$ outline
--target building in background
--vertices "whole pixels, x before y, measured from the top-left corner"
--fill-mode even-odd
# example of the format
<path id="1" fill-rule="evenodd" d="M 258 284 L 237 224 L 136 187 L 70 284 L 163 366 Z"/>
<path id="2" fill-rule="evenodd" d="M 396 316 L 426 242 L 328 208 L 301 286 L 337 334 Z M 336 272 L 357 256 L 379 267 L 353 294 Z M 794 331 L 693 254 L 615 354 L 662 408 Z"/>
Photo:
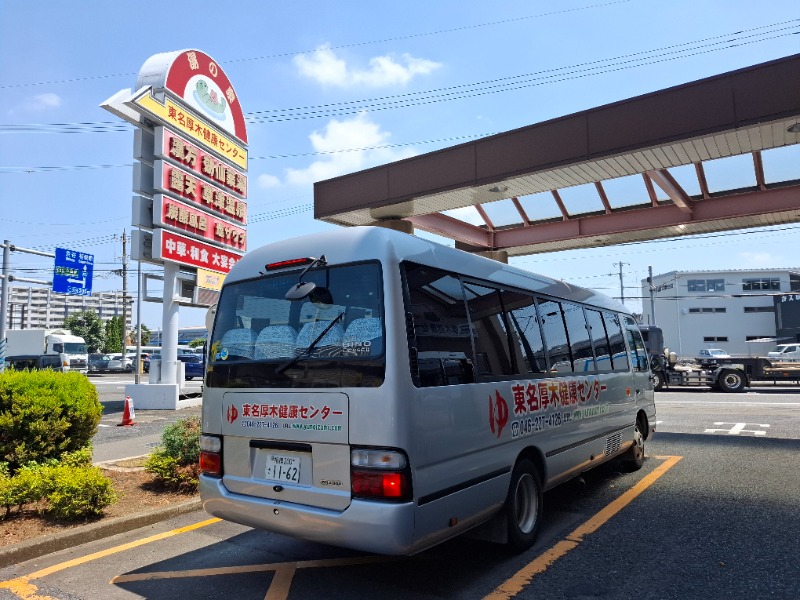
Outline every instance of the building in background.
<path id="1" fill-rule="evenodd" d="M 665 345 L 681 357 L 695 357 L 701 348 L 720 348 L 733 355 L 764 355 L 777 343 L 800 341 L 800 269 L 764 269 L 760 270 L 697 271 L 675 271 L 653 276 L 652 283 L 642 279 L 643 325 L 658 325 L 663 330 Z"/>
<path id="2" fill-rule="evenodd" d="M 199 326 L 191 327 L 179 328 L 178 333 L 178 345 L 187 345 L 193 340 L 199 338 L 207 339 L 207 331 L 205 327 Z M 150 345 L 159 346 L 162 344 L 161 335 L 161 330 L 156 331 L 151 331 L 150 340 Z"/>
<path id="3" fill-rule="evenodd" d="M 97 292 L 89 296 L 69 295 L 52 292 L 51 288 L 17 287 L 10 287 L 9 292 L 7 328 L 12 329 L 55 328 L 62 326 L 65 319 L 72 314 L 86 310 L 95 311 L 104 323 L 114 317 L 123 315 L 123 295 L 122 291 L 106 292 Z M 128 331 L 132 330 L 131 314 L 132 298 L 127 296 L 128 308 L 126 312 L 126 326 Z"/>

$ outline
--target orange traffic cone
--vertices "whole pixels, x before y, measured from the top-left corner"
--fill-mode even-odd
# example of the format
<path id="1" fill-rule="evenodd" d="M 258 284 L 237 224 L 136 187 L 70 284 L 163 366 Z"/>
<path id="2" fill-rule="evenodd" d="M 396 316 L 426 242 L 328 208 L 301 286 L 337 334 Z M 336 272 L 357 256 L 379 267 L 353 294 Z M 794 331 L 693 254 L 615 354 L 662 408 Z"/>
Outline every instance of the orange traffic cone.
<path id="1" fill-rule="evenodd" d="M 126 396 L 125 400 L 123 416 L 122 421 L 118 426 L 130 426 L 136 424 L 134 420 L 135 416 L 133 401 L 130 396 Z"/>

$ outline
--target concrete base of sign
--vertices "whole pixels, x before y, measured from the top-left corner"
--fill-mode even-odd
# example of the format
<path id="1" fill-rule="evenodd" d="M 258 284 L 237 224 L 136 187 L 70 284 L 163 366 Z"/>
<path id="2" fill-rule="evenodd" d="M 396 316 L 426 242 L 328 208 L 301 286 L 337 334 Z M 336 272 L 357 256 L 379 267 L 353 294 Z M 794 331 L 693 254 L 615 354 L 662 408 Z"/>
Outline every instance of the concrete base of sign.
<path id="1" fill-rule="evenodd" d="M 202 397 L 180 398 L 180 388 L 178 384 L 127 384 L 125 388 L 125 395 L 130 396 L 133 401 L 134 409 L 147 410 L 177 410 L 202 404 Z"/>

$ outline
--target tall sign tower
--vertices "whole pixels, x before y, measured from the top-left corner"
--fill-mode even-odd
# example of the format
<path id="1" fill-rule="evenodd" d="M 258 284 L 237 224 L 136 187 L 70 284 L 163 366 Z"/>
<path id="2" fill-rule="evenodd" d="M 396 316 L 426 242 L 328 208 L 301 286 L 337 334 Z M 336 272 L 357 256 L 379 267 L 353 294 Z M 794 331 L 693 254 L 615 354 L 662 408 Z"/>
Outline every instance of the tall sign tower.
<path id="1" fill-rule="evenodd" d="M 132 214 L 132 259 L 163 266 L 163 298 L 143 298 L 163 302 L 161 370 L 150 377 L 150 385 L 129 386 L 126 390 L 140 408 L 176 408 L 179 404 L 179 364 L 177 358 L 179 305 L 207 307 L 215 303 L 222 280 L 247 249 L 247 136 L 243 111 L 232 84 L 217 62 L 199 50 L 182 50 L 154 55 L 146 61 L 139 72 L 135 90 L 122 90 L 100 105 L 135 126 Z M 140 279 L 139 288 L 146 293 L 148 277 Z"/>

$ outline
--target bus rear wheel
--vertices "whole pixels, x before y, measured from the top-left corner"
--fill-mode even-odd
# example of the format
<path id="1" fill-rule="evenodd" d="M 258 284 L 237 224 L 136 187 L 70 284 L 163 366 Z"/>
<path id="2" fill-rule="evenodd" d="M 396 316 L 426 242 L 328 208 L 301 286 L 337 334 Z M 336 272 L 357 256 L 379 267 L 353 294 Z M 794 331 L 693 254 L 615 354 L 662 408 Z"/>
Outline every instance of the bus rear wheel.
<path id="1" fill-rule="evenodd" d="M 535 540 L 541 520 L 543 499 L 543 493 L 539 474 L 531 460 L 523 459 L 516 464 L 513 470 L 509 489 L 504 508 L 508 529 L 508 546 L 515 551 L 524 551 L 532 546 Z"/>

